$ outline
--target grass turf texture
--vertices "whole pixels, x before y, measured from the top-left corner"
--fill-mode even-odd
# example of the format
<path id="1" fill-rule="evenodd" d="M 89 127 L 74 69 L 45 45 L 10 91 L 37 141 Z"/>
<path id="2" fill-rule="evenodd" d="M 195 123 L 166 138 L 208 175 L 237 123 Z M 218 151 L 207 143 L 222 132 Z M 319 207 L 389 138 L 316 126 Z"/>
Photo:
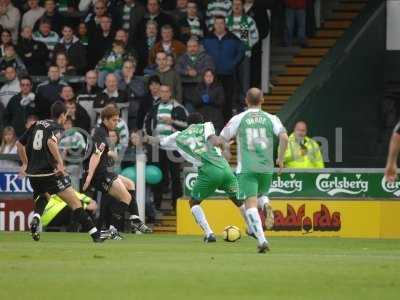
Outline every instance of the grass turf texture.
<path id="1" fill-rule="evenodd" d="M 336 299 L 399 299 L 400 287 L 400 241 L 390 240 L 366 240 L 326 238 L 271 238 L 272 252 L 265 254 L 257 254 L 254 240 L 246 237 L 235 243 L 228 243 L 220 240 L 215 244 L 203 244 L 200 237 L 184 237 L 169 235 L 127 235 L 124 241 L 108 241 L 103 244 L 92 244 L 86 234 L 44 233 L 40 242 L 33 242 L 28 233 L 8 233 L 0 232 L 0 299 L 138 299 L 143 300 L 152 299 L 216 299 L 220 300 L 251 299 Z"/>

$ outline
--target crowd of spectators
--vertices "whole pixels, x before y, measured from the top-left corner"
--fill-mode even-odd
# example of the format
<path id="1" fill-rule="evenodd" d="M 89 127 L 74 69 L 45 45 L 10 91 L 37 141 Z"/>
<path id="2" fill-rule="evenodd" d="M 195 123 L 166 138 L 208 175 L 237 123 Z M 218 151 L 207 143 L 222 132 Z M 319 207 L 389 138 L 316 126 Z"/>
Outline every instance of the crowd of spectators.
<path id="1" fill-rule="evenodd" d="M 264 1 L 252 0 L 107 0 L 89 0 L 73 1 L 36 0 L 20 1 L 0 0 L 0 74 L 2 81 L 0 92 L 0 113 L 4 129 L 1 153 L 13 153 L 9 135 L 21 136 L 30 120 L 49 118 L 51 104 L 58 100 L 64 101 L 69 109 L 69 114 L 66 129 L 74 127 L 80 130 L 70 131 L 61 145 L 65 155 L 79 155 L 87 145 L 80 129 L 90 133 L 98 122 L 100 110 L 109 103 L 116 103 L 121 110 L 121 120 L 117 130 L 112 135 L 116 158 L 124 154 L 119 145 L 128 146 L 130 133 L 140 130 L 153 135 L 165 135 L 185 127 L 188 112 L 198 111 L 219 130 L 233 113 L 243 108 L 243 93 L 252 85 L 259 86 L 261 81 L 261 40 L 268 35 L 268 18 Z M 157 164 L 164 173 L 163 182 L 154 188 L 155 205 L 160 207 L 165 188 L 171 181 L 173 201 L 181 195 L 180 164 L 169 161 L 167 150 L 159 150 Z"/>
<path id="2" fill-rule="evenodd" d="M 153 136 L 165 135 L 185 127 L 188 113 L 196 111 L 202 114 L 206 121 L 212 121 L 218 132 L 233 114 L 243 109 L 244 94 L 250 86 L 261 86 L 261 69 L 262 41 L 269 33 L 269 18 L 266 10 L 276 1 L 268 0 L 86 0 L 45 1 L 33 0 L 22 1 L 0 0 L 0 73 L 2 85 L 0 89 L 0 129 L 4 127 L 0 153 L 15 153 L 15 141 L 34 120 L 49 118 L 51 104 L 58 100 L 64 101 L 70 110 L 65 129 L 74 127 L 79 129 L 68 133 L 61 145 L 65 155 L 82 155 L 87 143 L 80 130 L 90 132 L 99 121 L 99 113 L 106 104 L 115 103 L 121 110 L 121 119 L 117 129 L 111 136 L 116 162 L 120 161 L 124 151 L 131 154 L 130 143 L 139 129 Z M 181 166 L 168 159 L 168 150 L 159 150 L 157 164 L 164 174 L 163 181 L 153 189 L 156 207 L 160 208 L 165 188 L 171 181 L 173 205 L 182 192 L 179 173 Z M 288 22 L 292 22 L 291 1 L 285 0 L 288 10 Z M 298 32 L 302 43 L 301 25 Z M 122 167 L 117 163 L 115 169 Z"/>

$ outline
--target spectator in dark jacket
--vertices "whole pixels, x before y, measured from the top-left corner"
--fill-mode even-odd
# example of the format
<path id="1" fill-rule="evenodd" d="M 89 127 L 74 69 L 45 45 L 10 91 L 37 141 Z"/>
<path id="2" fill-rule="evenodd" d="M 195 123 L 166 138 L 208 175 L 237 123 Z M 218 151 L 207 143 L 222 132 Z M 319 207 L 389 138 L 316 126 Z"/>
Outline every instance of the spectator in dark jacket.
<path id="1" fill-rule="evenodd" d="M 175 20 L 175 22 L 177 22 L 181 19 L 186 17 L 187 12 L 188 0 L 176 0 L 176 5 L 170 10 L 168 12 Z"/>
<path id="2" fill-rule="evenodd" d="M 214 26 L 214 32 L 204 39 L 203 42 L 204 47 L 208 54 L 212 57 L 215 64 L 217 75 L 223 86 L 225 94 L 226 104 L 224 107 L 224 114 L 225 122 L 231 118 L 233 105 L 232 100 L 234 97 L 234 74 L 237 67 L 245 55 L 245 46 L 235 35 L 226 30 L 225 18 L 221 17 L 215 17 Z"/>
<path id="3" fill-rule="evenodd" d="M 81 21 L 77 27 L 77 36 L 82 45 L 86 47 L 87 50 L 89 40 L 88 31 L 86 23 L 82 22 Z"/>
<path id="4" fill-rule="evenodd" d="M 45 0 L 44 3 L 44 7 L 45 11 L 41 18 L 50 21 L 51 25 L 51 27 L 55 32 L 59 34 L 61 33 L 62 25 L 63 25 L 65 21 L 63 16 L 58 12 L 56 5 L 56 1 L 52 0 Z M 40 21 L 36 23 L 34 29 L 34 30 L 38 30 L 38 28 Z"/>
<path id="5" fill-rule="evenodd" d="M 142 129 L 144 124 L 144 121 L 145 117 L 152 108 L 153 106 L 157 104 L 160 99 L 160 90 L 161 82 L 158 76 L 154 75 L 149 77 L 147 85 L 147 88 L 149 92 L 142 100 L 140 104 L 138 115 L 138 122 L 137 127 L 138 129 Z"/>
<path id="6" fill-rule="evenodd" d="M 143 34 L 145 30 L 146 23 L 150 20 L 151 20 L 155 21 L 158 25 L 159 32 L 161 31 L 160 30 L 164 25 L 168 24 L 173 27 L 176 37 L 178 33 L 174 19 L 169 15 L 161 11 L 160 7 L 159 0 L 148 0 L 146 8 L 147 8 L 147 13 L 146 13 L 144 18 L 141 23 L 140 27 L 139 32 Z"/>
<path id="7" fill-rule="evenodd" d="M 222 108 L 225 102 L 224 91 L 222 87 L 216 80 L 215 74 L 212 69 L 207 69 L 204 73 L 202 82 L 198 84 L 191 99 L 194 107 L 196 111 L 203 115 L 205 122 L 212 122 L 217 132 L 221 131 L 224 125 L 224 121 L 222 112 Z"/>
<path id="8" fill-rule="evenodd" d="M 54 65 L 49 67 L 48 76 L 48 80 L 43 82 L 38 85 L 35 99 L 38 115 L 40 119 L 44 119 L 50 117 L 50 108 L 53 103 L 59 100 L 59 96 L 63 87 L 67 84 L 60 79 L 60 72 L 58 67 Z"/>
<path id="9" fill-rule="evenodd" d="M 158 2 L 161 2 L 161 9 L 165 11 L 169 11 L 173 10 L 176 6 L 176 0 L 163 0 Z"/>
<path id="10" fill-rule="evenodd" d="M 128 109 L 129 104 L 127 94 L 123 91 L 118 89 L 118 77 L 114 74 L 107 74 L 105 81 L 105 88 L 102 93 L 100 93 L 93 103 L 93 107 L 99 117 L 101 111 L 106 105 L 111 103 L 115 103 L 121 111 L 121 117 L 126 124 L 128 119 Z"/>
<path id="11" fill-rule="evenodd" d="M 106 2 L 103 0 L 98 0 L 100 1 L 96 1 L 96 3 L 94 6 L 94 13 L 89 13 L 85 19 L 86 20 L 84 20 L 87 25 L 88 31 L 88 36 L 92 38 L 97 34 L 100 29 L 100 24 L 101 18 L 107 14 L 107 9 Z"/>
<path id="12" fill-rule="evenodd" d="M 136 76 L 135 75 L 136 61 L 128 60 L 123 63 L 122 71 L 118 74 L 119 80 L 118 88 L 123 91 L 127 94 L 129 103 L 128 112 L 128 122 L 127 124 L 130 130 L 137 130 L 138 126 L 138 113 L 141 102 L 146 93 L 143 79 Z"/>
<path id="13" fill-rule="evenodd" d="M 60 74 L 61 78 L 65 78 L 65 76 L 75 76 L 77 75 L 75 67 L 71 65 L 68 58 L 66 54 L 62 52 L 58 52 L 55 57 L 54 60 L 54 64 L 58 66 L 60 71 Z"/>
<path id="14" fill-rule="evenodd" d="M 0 49 L 0 58 L 4 56 L 5 45 L 12 44 L 12 34 L 10 30 L 1 28 Z"/>
<path id="15" fill-rule="evenodd" d="M 4 74 L 5 70 L 9 67 L 13 67 L 16 71 L 18 76 L 26 75 L 27 74 L 27 70 L 25 65 L 22 60 L 17 54 L 15 48 L 14 44 L 10 44 L 5 46 L 5 50 L 4 55 L 0 60 L 0 74 Z"/>
<path id="16" fill-rule="evenodd" d="M 100 20 L 100 30 L 96 31 L 96 33 L 92 36 L 91 34 L 89 37 L 88 53 L 89 53 L 88 59 L 89 63 L 89 69 L 93 69 L 97 64 L 111 48 L 115 37 L 115 33 L 112 29 L 112 19 L 108 16 L 103 16 Z"/>
<path id="17" fill-rule="evenodd" d="M 190 103 L 190 98 L 193 94 L 193 90 L 202 79 L 202 74 L 208 69 L 214 69 L 214 63 L 211 57 L 204 51 L 200 50 L 200 45 L 196 35 L 187 41 L 187 52 L 178 59 L 176 67 L 176 70 L 180 76 L 182 81 L 183 97 L 183 102 L 185 106 L 190 112 L 194 109 L 186 105 Z"/>
<path id="18" fill-rule="evenodd" d="M 96 9 L 94 4 L 100 2 L 105 2 L 107 14 L 112 15 L 113 15 L 121 0 L 94 0 L 96 1 L 90 0 L 81 0 L 79 1 L 79 5 L 78 7 L 80 12 L 86 13 L 89 15 L 94 13 Z"/>
<path id="19" fill-rule="evenodd" d="M 155 45 L 157 41 L 158 33 L 158 27 L 156 22 L 151 20 L 149 20 L 146 24 L 145 35 L 143 39 L 137 43 L 138 59 L 138 74 L 143 74 L 143 72 L 148 63 L 149 59 L 149 55 L 152 49 Z"/>
<path id="20" fill-rule="evenodd" d="M 62 30 L 63 38 L 61 38 L 60 42 L 56 45 L 54 49 L 54 53 L 62 52 L 66 53 L 67 56 L 70 63 L 76 70 L 78 74 L 84 74 L 87 66 L 86 47 L 81 44 L 79 40 L 74 34 L 72 27 L 65 25 Z"/>
<path id="21" fill-rule="evenodd" d="M 139 36 L 139 32 L 140 25 L 145 16 L 146 10 L 138 1 L 134 0 L 125 0 L 123 4 L 122 4 L 116 9 L 116 13 L 114 18 L 118 21 L 117 27 L 125 30 L 129 32 L 130 39 L 129 40 L 129 44 L 132 44 Z"/>
<path id="22" fill-rule="evenodd" d="M 261 87 L 261 78 L 262 56 L 262 41 L 269 35 L 270 29 L 270 21 L 269 17 L 267 13 L 267 9 L 272 9 L 274 4 L 275 4 L 275 0 L 245 0 L 244 11 L 245 9 L 245 14 L 253 18 L 256 23 L 257 28 L 259 35 L 259 42 L 253 46 L 251 56 L 251 79 L 250 77 L 251 86 L 256 87 Z"/>
<path id="23" fill-rule="evenodd" d="M 84 85 L 78 90 L 76 99 L 79 104 L 84 107 L 86 111 L 90 117 L 92 127 L 95 126 L 96 117 L 96 113 L 93 109 L 93 102 L 102 91 L 97 85 L 97 72 L 91 70 L 86 73 Z"/>
<path id="24" fill-rule="evenodd" d="M 61 100 L 65 102 L 68 112 L 68 116 L 73 120 L 74 126 L 82 129 L 89 133 L 91 128 L 90 119 L 89 115 L 83 107 L 79 104 L 76 101 L 73 89 L 69 86 L 63 86 L 60 96 Z"/>
<path id="25" fill-rule="evenodd" d="M 11 98 L 6 108 L 4 115 L 4 121 L 6 126 L 12 126 L 15 130 L 18 137 L 22 135 L 25 131 L 25 124 L 28 116 L 36 113 L 36 109 L 35 100 L 35 95 L 32 91 L 33 84 L 30 77 L 25 76 L 20 79 L 21 92 Z"/>
<path id="26" fill-rule="evenodd" d="M 129 60 L 135 60 L 135 62 L 138 58 L 137 52 L 136 51 L 134 47 L 133 48 L 129 42 L 130 38 L 129 32 L 127 30 L 123 29 L 120 29 L 116 31 L 115 37 L 115 41 L 119 41 L 123 43 L 126 55 L 127 56 Z"/>
<path id="27" fill-rule="evenodd" d="M 182 18 L 179 19 L 178 23 L 180 38 L 183 41 L 187 41 L 192 36 L 197 36 L 200 40 L 206 35 L 207 31 L 207 27 L 204 21 L 200 17 L 198 11 L 196 2 L 190 1 L 187 6 L 187 17 L 186 15 Z"/>
<path id="28" fill-rule="evenodd" d="M 28 73 L 31 75 L 46 75 L 46 65 L 48 61 L 49 53 L 47 47 L 44 43 L 38 41 L 34 41 L 33 38 L 32 29 L 29 27 L 22 28 L 21 37 L 17 46 L 17 52 L 19 56 L 22 60 L 27 68 Z"/>

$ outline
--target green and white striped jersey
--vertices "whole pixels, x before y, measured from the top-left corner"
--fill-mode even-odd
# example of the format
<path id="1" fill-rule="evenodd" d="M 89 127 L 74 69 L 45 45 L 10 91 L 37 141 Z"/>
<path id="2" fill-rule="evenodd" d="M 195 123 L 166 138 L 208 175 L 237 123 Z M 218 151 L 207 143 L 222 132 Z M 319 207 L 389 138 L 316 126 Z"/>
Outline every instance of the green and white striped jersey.
<path id="1" fill-rule="evenodd" d="M 157 125 L 155 130 L 160 137 L 160 138 L 165 137 L 172 134 L 173 132 L 173 128 L 171 124 L 168 124 L 160 119 L 162 117 L 167 117 L 171 118 L 173 107 L 173 106 L 172 102 L 164 103 L 161 102 L 158 107 L 157 116 Z"/>
<path id="2" fill-rule="evenodd" d="M 211 0 L 213 1 L 209 1 L 207 8 L 206 16 L 207 18 L 206 22 L 209 29 L 213 29 L 212 28 L 214 24 L 214 17 L 219 16 L 221 16 L 227 18 L 232 12 L 232 4 L 231 0 Z"/>
<path id="3" fill-rule="evenodd" d="M 48 36 L 44 36 L 40 31 L 35 31 L 33 34 L 33 40 L 43 42 L 47 47 L 49 51 L 53 51 L 56 45 L 59 41 L 59 36 L 56 32 L 52 31 L 50 32 Z"/>
<path id="4" fill-rule="evenodd" d="M 229 164 L 221 153 L 221 149 L 210 144 L 208 140 L 210 136 L 215 135 L 215 130 L 213 125 L 210 121 L 203 124 L 192 124 L 186 129 L 180 132 L 176 132 L 160 141 L 161 147 L 170 149 L 173 148 L 177 150 L 185 159 L 193 164 L 193 165 L 198 167 L 203 165 L 203 163 L 210 163 L 221 168 L 230 167 Z"/>
<path id="5" fill-rule="evenodd" d="M 259 34 L 254 19 L 249 16 L 244 15 L 237 17 L 230 15 L 226 21 L 228 30 L 234 34 L 245 44 L 246 50 L 246 56 L 251 58 L 251 50 L 254 45 L 259 41 Z"/>
<path id="6" fill-rule="evenodd" d="M 221 132 L 221 137 L 228 141 L 235 137 L 237 142 L 238 160 L 237 169 L 236 173 L 272 173 L 274 165 L 273 156 L 274 145 L 273 144 L 273 136 L 286 132 L 286 130 L 277 116 L 270 114 L 259 109 L 249 109 L 232 118 Z"/>

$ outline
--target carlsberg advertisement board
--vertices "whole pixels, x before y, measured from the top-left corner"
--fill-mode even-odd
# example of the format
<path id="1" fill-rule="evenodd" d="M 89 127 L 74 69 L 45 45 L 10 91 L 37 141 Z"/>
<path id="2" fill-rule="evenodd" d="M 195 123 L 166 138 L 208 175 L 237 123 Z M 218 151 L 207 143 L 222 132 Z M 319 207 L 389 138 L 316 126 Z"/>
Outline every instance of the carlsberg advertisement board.
<path id="1" fill-rule="evenodd" d="M 353 169 L 344 171 L 343 170 L 328 169 L 312 172 L 289 171 L 279 175 L 274 173 L 269 195 L 272 197 L 285 198 L 289 197 L 308 198 L 366 198 L 374 198 L 395 199 L 400 197 L 400 180 L 394 183 L 390 183 L 386 181 L 383 175 L 383 170 L 372 171 L 367 169 Z M 190 196 L 190 192 L 197 177 L 197 172 L 190 171 L 185 174 L 184 188 L 185 196 Z M 217 191 L 214 196 L 224 196 L 224 191 Z"/>

